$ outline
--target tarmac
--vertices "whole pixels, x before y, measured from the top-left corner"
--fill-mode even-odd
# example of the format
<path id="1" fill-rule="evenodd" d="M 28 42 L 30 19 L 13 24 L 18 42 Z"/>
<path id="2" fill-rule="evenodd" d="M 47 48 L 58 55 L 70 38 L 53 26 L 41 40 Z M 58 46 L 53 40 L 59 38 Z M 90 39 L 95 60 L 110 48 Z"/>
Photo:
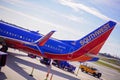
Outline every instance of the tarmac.
<path id="1" fill-rule="evenodd" d="M 76 66 L 76 70 L 75 73 L 71 73 L 64 70 L 58 68 L 54 66 L 51 66 L 51 69 L 47 66 L 43 64 L 40 63 L 39 58 L 35 59 L 33 59 L 27 56 L 27 54 L 23 52 L 17 50 L 11 49 L 9 49 L 8 54 L 6 65 L 7 66 L 5 66 L 1 69 L 0 76 L 0 80 L 120 80 L 120 73 L 117 71 L 109 68 L 94 64 L 93 62 L 87 63 L 89 64 L 96 67 L 96 68 L 100 70 L 101 73 L 102 71 L 102 77 L 99 79 L 92 76 L 88 74 L 81 72 L 81 70 L 78 71 L 78 66 L 79 68 L 80 63 L 76 62 L 69 62 L 72 64 L 75 66 Z M 49 75 L 48 73 L 49 71 Z M 33 76 L 30 76 L 31 75 Z"/>

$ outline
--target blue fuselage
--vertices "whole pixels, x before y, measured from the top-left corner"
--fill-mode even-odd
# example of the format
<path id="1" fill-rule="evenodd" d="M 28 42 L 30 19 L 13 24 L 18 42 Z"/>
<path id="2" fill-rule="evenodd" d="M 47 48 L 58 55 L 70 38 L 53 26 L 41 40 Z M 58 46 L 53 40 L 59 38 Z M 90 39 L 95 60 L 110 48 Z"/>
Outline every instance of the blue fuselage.
<path id="1" fill-rule="evenodd" d="M 71 45 L 65 43 L 59 40 L 52 38 L 51 38 L 46 42 L 44 46 L 39 46 L 39 48 L 38 48 L 34 45 L 31 44 L 33 43 L 42 37 L 44 35 L 39 34 L 38 32 L 32 31 L 25 29 L 24 29 L 20 27 L 15 25 L 2 22 L 0 22 L 0 36 L 5 38 L 8 39 L 9 39 L 25 43 L 32 43 L 30 44 L 25 44 L 23 45 L 31 48 L 32 48 L 36 50 L 39 50 L 40 47 L 44 52 L 48 52 L 58 54 L 65 54 L 71 52 L 75 50 L 75 49 L 76 48 Z"/>

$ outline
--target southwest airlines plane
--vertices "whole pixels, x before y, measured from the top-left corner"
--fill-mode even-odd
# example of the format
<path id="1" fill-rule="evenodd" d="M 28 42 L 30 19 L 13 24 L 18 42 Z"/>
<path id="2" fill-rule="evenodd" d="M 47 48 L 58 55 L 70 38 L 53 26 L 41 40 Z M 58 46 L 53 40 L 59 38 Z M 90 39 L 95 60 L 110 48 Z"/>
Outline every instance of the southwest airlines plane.
<path id="1" fill-rule="evenodd" d="M 56 31 L 52 31 L 45 35 L 41 35 L 40 33 L 26 29 L 23 28 L 7 22 L 1 20 L 0 23 L 0 43 L 2 46 L 2 48 L 0 50 L 6 52 L 8 49 L 8 47 L 20 50 L 32 55 L 39 56 L 56 60 L 60 60 L 77 61 L 82 62 L 86 61 L 91 60 L 94 58 L 94 55 L 97 55 L 105 42 L 116 24 L 115 22 L 111 21 L 108 22 L 98 28 L 84 37 L 78 40 L 59 40 L 52 38 L 51 39 L 52 34 Z"/>

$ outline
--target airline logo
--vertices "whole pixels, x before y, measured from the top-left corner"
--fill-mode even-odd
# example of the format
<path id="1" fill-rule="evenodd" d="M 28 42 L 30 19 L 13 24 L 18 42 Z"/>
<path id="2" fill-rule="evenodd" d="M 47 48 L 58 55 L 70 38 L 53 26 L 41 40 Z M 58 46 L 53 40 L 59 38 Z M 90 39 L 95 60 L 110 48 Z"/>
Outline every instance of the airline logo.
<path id="1" fill-rule="evenodd" d="M 104 26 L 99 28 L 93 32 L 89 34 L 85 37 L 80 40 L 80 43 L 82 46 L 88 43 L 94 39 L 95 38 L 96 38 L 101 35 L 107 31 L 111 28 L 109 24 L 105 24 Z"/>

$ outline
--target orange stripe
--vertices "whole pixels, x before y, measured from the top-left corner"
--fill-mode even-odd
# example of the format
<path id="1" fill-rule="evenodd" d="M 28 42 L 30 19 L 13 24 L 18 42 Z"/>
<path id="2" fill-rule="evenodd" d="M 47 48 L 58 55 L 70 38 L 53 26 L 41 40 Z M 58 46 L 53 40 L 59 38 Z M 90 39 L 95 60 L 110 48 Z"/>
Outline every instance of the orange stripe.
<path id="1" fill-rule="evenodd" d="M 90 53 L 97 54 L 105 42 L 106 41 L 103 42 L 89 51 L 87 52 Z M 73 59 L 71 60 L 74 61 L 84 61 L 91 60 L 91 57 L 84 55 L 81 56 Z"/>

